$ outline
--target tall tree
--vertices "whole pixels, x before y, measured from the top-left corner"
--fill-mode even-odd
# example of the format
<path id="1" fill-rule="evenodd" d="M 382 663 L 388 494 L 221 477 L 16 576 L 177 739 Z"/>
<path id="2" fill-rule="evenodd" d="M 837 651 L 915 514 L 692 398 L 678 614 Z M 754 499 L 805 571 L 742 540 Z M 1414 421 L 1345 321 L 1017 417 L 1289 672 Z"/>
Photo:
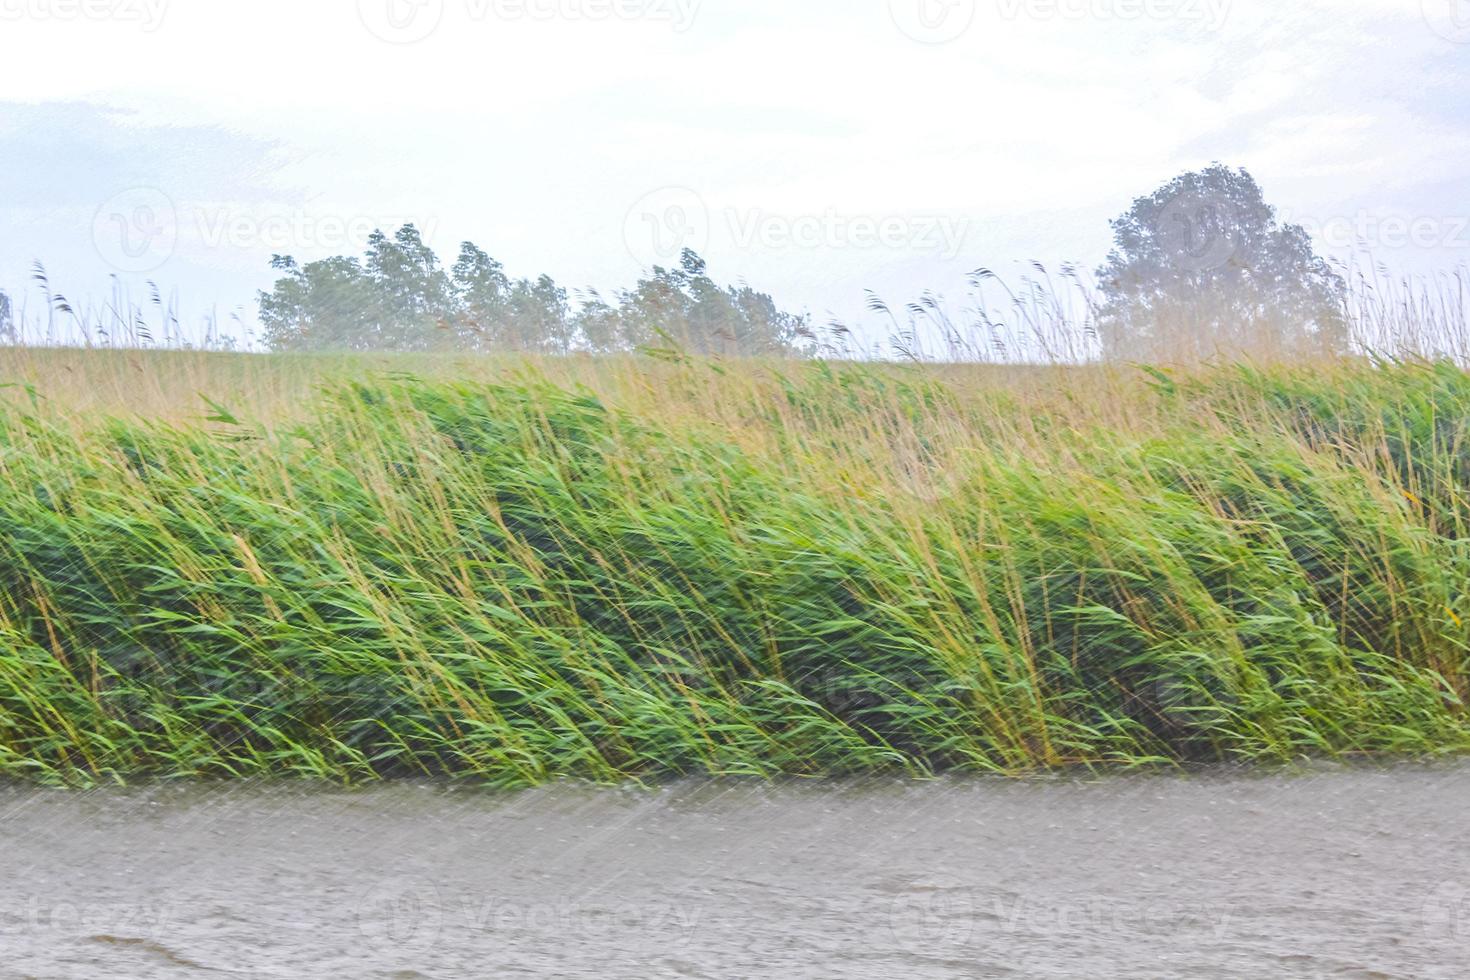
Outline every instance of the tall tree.
<path id="1" fill-rule="evenodd" d="M 567 291 L 556 284 L 550 276 L 542 275 L 535 280 L 523 279 L 516 281 L 510 292 L 509 345 L 514 350 L 553 353 L 565 353 L 571 350 L 573 342 L 573 327 Z"/>
<path id="2" fill-rule="evenodd" d="M 749 356 L 794 354 L 803 352 L 811 337 L 806 317 L 780 311 L 770 297 L 747 286 L 722 288 L 708 276 L 706 263 L 695 251 L 684 249 L 679 266 L 672 268 L 654 267 L 652 276 L 639 281 L 633 289 L 620 295 L 624 338 L 636 347 L 652 344 L 661 336 L 667 336 L 693 353 Z"/>
<path id="3" fill-rule="evenodd" d="M 356 258 L 340 256 L 300 265 L 293 257 L 275 255 L 270 266 L 283 274 L 270 293 L 260 293 L 259 309 L 264 341 L 271 350 L 301 351 L 342 350 L 374 350 L 390 346 L 383 332 L 383 303 L 376 286 Z"/>
<path id="4" fill-rule="evenodd" d="M 1201 171 L 1184 173 L 1135 201 L 1130 209 L 1113 221 L 1114 247 L 1097 274 L 1100 284 L 1099 330 L 1107 354 L 1127 358 L 1187 358 L 1243 352 L 1283 354 L 1341 350 L 1346 346 L 1345 283 L 1313 249 L 1308 233 L 1298 225 L 1278 223 L 1275 209 L 1266 203 L 1260 187 L 1247 171 L 1216 164 Z"/>
<path id="5" fill-rule="evenodd" d="M 377 290 L 381 304 L 380 336 L 388 347 L 403 350 L 423 350 L 453 346 L 452 320 L 456 311 L 449 277 L 442 268 L 436 255 L 425 243 L 415 225 L 407 224 L 400 228 L 391 239 L 379 230 L 369 236 L 364 268 Z"/>
<path id="6" fill-rule="evenodd" d="M 506 345 L 505 328 L 510 315 L 510 282 L 501 264 L 471 242 L 464 242 L 452 271 L 454 290 L 459 309 L 455 333 L 458 346 L 463 349 L 491 349 Z"/>
<path id="7" fill-rule="evenodd" d="M 798 354 L 809 337 L 805 318 L 780 311 L 770 297 L 747 286 L 722 288 L 709 277 L 704 259 L 687 250 L 676 268 L 657 268 L 631 290 L 617 294 L 615 306 L 591 290 L 575 309 L 566 290 L 547 275 L 511 280 L 500 263 L 473 243 L 463 242 L 456 263 L 447 272 L 413 225 L 406 225 L 391 237 L 374 231 L 363 259 L 341 256 L 301 265 L 291 256 L 274 256 L 271 266 L 283 274 L 269 293 L 260 293 L 260 313 L 268 346 L 278 350 L 514 350 L 556 354 L 573 351 L 616 352 L 672 341 L 697 354 Z"/>

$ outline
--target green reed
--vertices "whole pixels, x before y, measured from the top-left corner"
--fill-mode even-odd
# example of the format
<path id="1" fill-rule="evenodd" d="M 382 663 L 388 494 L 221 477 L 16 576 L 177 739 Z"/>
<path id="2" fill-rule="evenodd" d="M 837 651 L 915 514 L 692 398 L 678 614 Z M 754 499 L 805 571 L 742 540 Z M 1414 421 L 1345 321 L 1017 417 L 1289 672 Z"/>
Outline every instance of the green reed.
<path id="1" fill-rule="evenodd" d="M 0 404 L 0 774 L 73 784 L 135 777 L 291 774 L 340 780 L 450 775 L 519 786 L 564 777 L 606 780 L 674 775 L 977 771 L 1456 751 L 1470 747 L 1466 713 L 1470 375 L 1446 363 L 1344 364 L 1185 373 L 1054 369 L 991 385 L 982 374 L 860 365 L 692 363 L 618 366 L 616 380 L 529 364 L 474 381 L 334 377 L 288 420 L 256 421 L 216 400 L 193 421 L 91 416 L 19 395 Z"/>

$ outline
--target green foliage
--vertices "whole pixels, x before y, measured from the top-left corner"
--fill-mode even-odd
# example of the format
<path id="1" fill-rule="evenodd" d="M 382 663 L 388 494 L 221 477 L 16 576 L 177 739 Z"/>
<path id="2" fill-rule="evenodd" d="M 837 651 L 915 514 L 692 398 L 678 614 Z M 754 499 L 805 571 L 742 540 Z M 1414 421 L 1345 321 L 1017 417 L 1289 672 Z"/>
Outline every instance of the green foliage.
<path id="1" fill-rule="evenodd" d="M 812 340 L 805 317 L 781 312 L 770 297 L 745 286 L 721 288 L 709 278 L 703 258 L 686 249 L 675 269 L 655 268 L 631 290 L 617 294 L 610 304 L 593 290 L 574 308 L 565 289 L 548 276 L 512 281 L 500 263 L 471 242 L 465 242 L 453 267 L 447 272 L 413 225 L 405 225 L 392 238 L 375 231 L 364 260 L 339 256 L 302 265 L 289 256 L 274 256 L 271 266 L 283 274 L 271 291 L 258 296 L 265 343 L 275 351 L 509 351 L 565 354 L 577 350 L 601 353 L 623 352 L 672 342 L 692 354 L 774 355 L 799 353 Z"/>
<path id="2" fill-rule="evenodd" d="M 79 430 L 38 403 L 7 402 L 0 427 L 0 774 L 75 783 L 156 776 L 292 774 L 341 780 L 450 774 L 516 786 L 570 776 L 598 780 L 704 774 L 997 771 L 1393 752 L 1428 753 L 1468 748 L 1464 422 L 1470 415 L 1470 379 L 1450 365 L 1352 366 L 1319 373 L 1227 371 L 1144 386 L 1132 413 L 1167 412 L 1172 422 L 1150 435 L 1060 425 L 1023 452 L 939 379 L 856 365 L 792 365 L 747 420 L 757 439 L 692 418 L 675 423 L 539 377 L 502 385 L 391 380 L 333 386 L 304 424 L 271 431 L 210 400 L 209 428 L 108 420 Z M 882 447 L 916 445 L 955 464 L 941 494 L 905 503 L 903 474 L 880 477 Z M 671 376 L 717 397 L 744 381 L 693 361 Z"/>
<path id="3" fill-rule="evenodd" d="M 1214 354 L 1291 355 L 1339 352 L 1347 341 L 1346 284 L 1313 250 L 1308 233 L 1298 225 L 1281 224 L 1250 173 L 1216 164 L 1202 171 L 1182 174 L 1134 202 L 1130 209 L 1112 222 L 1115 245 L 1097 274 L 1100 285 L 1099 329 L 1108 353 L 1133 359 L 1169 357 L 1191 359 Z"/>

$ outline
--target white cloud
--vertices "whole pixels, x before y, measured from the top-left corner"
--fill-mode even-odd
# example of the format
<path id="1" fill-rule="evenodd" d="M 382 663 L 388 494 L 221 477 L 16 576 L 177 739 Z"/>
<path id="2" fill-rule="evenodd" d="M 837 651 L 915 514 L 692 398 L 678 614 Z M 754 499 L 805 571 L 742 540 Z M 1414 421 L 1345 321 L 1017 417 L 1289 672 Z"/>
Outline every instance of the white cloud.
<path id="1" fill-rule="evenodd" d="M 1149 0 L 979 1 L 971 27 L 948 44 L 920 44 L 897 28 L 886 0 L 711 0 L 583 0 L 603 7 L 508 7 L 515 0 L 444 0 L 438 28 L 416 44 L 386 44 L 359 19 L 357 0 L 320 4 L 267 0 L 171 0 L 158 18 L 68 19 L 38 14 L 40 0 L 0 0 L 8 45 L 0 66 L 0 149 L 7 161 L 12 235 L 0 246 L 0 280 L 13 282 L 35 256 L 82 277 L 106 274 L 90 243 L 91 213 L 122 186 L 161 183 L 186 217 L 173 257 L 157 271 L 199 301 L 246 302 L 269 278 L 270 251 L 325 252 L 337 247 L 334 229 L 377 217 L 415 216 L 444 252 L 473 237 L 519 272 L 547 270 L 571 284 L 620 285 L 637 272 L 622 234 L 629 207 L 665 184 L 695 188 L 714 212 L 752 208 L 793 219 L 835 211 L 854 218 L 953 216 L 971 229 L 954 259 L 890 249 L 742 249 L 718 232 L 709 247 L 715 273 L 770 288 L 786 304 L 857 315 L 864 285 L 895 295 L 956 286 L 961 270 L 1032 256 L 1096 261 L 1107 244 L 1106 218 L 1170 174 L 1217 159 L 1253 168 L 1272 198 L 1293 212 L 1339 212 L 1356 200 L 1370 207 L 1463 210 L 1443 195 L 1470 153 L 1460 100 L 1470 71 L 1470 47 L 1453 45 L 1428 27 L 1417 0 L 1281 4 L 1263 0 Z M 133 113 L 62 120 L 83 129 L 62 140 L 14 123 L 31 111 L 13 105 L 81 100 Z M 58 174 L 78 204 L 50 209 L 39 198 L 57 192 Z M 577 17 L 532 18 L 525 10 L 577 10 Z M 154 10 L 142 0 L 110 0 L 114 9 Z M 361 0 L 370 6 L 440 0 Z"/>

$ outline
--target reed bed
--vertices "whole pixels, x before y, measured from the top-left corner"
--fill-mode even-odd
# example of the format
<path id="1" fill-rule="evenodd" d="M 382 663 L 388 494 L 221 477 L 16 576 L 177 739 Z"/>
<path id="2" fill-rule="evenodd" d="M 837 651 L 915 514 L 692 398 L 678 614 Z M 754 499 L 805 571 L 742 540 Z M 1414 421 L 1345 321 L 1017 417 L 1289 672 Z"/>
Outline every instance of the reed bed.
<path id="1" fill-rule="evenodd" d="M 1470 748 L 1467 695 L 1470 374 L 1448 361 L 1325 361 L 1311 365 L 1164 370 L 1126 366 L 993 367 L 630 359 L 292 358 L 198 352 L 11 350 L 0 354 L 0 535 L 0 775 L 71 784 L 159 776 L 462 777 L 503 785 L 702 774 L 790 775 L 1099 768 L 1389 753 L 1432 755 Z"/>

